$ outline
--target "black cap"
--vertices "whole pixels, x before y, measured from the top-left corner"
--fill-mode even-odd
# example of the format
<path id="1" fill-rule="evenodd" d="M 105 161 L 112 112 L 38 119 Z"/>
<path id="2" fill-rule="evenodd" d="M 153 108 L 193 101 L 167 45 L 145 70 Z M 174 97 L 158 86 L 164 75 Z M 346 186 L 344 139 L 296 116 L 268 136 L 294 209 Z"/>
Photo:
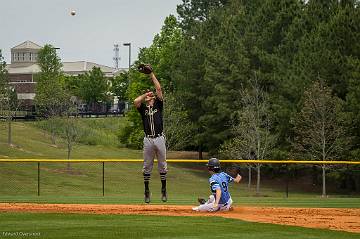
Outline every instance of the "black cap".
<path id="1" fill-rule="evenodd" d="M 205 165 L 207 166 L 214 169 L 219 169 L 220 167 L 220 161 L 216 158 L 210 158 L 207 164 Z"/>

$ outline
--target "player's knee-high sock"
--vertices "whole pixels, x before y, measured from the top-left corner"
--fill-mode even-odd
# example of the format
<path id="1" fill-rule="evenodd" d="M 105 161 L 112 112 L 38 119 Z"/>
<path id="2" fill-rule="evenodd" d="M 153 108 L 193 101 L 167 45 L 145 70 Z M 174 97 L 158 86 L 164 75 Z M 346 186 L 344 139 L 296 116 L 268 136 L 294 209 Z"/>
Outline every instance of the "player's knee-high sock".
<path id="1" fill-rule="evenodd" d="M 144 182 L 145 190 L 148 191 L 149 191 L 149 183 L 151 175 L 152 174 L 147 174 L 145 173 L 143 174 L 144 178 Z"/>
<path id="2" fill-rule="evenodd" d="M 166 187 L 166 173 L 160 173 L 160 177 L 162 185 L 162 189 L 164 189 L 165 191 Z"/>

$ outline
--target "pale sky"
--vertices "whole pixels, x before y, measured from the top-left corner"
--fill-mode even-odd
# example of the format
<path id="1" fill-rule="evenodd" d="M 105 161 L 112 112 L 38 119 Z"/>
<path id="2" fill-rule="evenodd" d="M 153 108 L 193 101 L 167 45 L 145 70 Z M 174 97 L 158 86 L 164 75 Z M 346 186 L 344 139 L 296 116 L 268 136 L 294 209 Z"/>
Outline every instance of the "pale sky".
<path id="1" fill-rule="evenodd" d="M 114 56 L 113 45 L 117 42 L 120 46 L 120 67 L 125 69 L 128 65 L 128 47 L 121 45 L 126 42 L 132 42 L 132 62 L 136 59 L 139 48 L 148 47 L 151 43 L 155 34 L 159 33 L 165 19 L 170 14 L 177 16 L 175 7 L 183 1 L 181 0 L 68 0 L 0 0 L 0 47 L 6 62 L 10 64 L 10 48 L 28 40 L 32 41 L 40 45 L 49 44 L 59 48 L 58 53 L 63 61 L 89 61 L 114 67 Z M 70 15 L 71 10 L 77 11 L 75 16 Z"/>

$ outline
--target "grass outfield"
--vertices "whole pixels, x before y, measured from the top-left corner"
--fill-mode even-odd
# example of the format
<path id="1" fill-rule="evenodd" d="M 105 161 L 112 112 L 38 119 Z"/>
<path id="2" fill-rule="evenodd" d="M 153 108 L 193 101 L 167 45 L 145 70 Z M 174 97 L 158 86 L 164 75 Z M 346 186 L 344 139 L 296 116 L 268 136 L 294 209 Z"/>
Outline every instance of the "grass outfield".
<path id="1" fill-rule="evenodd" d="M 37 196 L 37 163 L 22 164 L 14 163 L 2 163 L 0 167 L 0 202 L 32 202 L 55 203 L 75 203 L 136 204 L 143 203 L 143 181 L 141 171 L 141 164 L 133 163 L 105 163 L 105 197 L 102 196 L 102 164 L 98 163 L 94 164 L 78 163 L 71 165 L 71 171 L 67 171 L 67 165 L 62 163 L 45 163 L 41 165 L 40 178 L 40 196 Z M 290 193 L 290 198 L 284 198 L 285 193 L 278 188 L 262 187 L 262 193 L 268 196 L 254 197 L 255 189 L 247 190 L 247 184 L 242 184 L 230 184 L 230 189 L 235 205 L 256 205 L 302 207 L 347 207 L 360 208 L 360 200 L 356 198 L 345 197 L 327 198 L 321 198 L 318 194 Z M 185 168 L 172 164 L 169 167 L 168 184 L 169 204 L 195 204 L 198 196 L 207 197 L 209 193 L 207 173 L 200 168 Z M 150 187 L 152 192 L 152 203 L 156 204 L 160 203 L 160 183 L 159 176 L 156 172 L 152 178 Z"/>
<path id="2" fill-rule="evenodd" d="M 105 238 L 171 238 L 229 238 L 250 239 L 267 238 L 286 239 L 290 238 L 295 239 L 305 238 L 320 239 L 330 238 L 345 239 L 360 238 L 360 234 L 327 230 L 303 228 L 302 227 L 286 226 L 258 223 L 254 223 L 217 217 L 186 217 L 115 215 L 66 214 L 12 213 L 0 213 L 1 238 L 24 238 L 26 237 L 16 236 L 16 233 L 31 233 L 38 236 L 27 236 L 26 238 Z M 3 235 L 8 232 L 7 236 Z"/>
<path id="3" fill-rule="evenodd" d="M 37 163 L 0 163 L 0 202 L 33 202 L 56 203 L 107 203 L 136 204 L 143 203 L 143 180 L 141 171 L 142 167 L 141 163 L 105 163 L 105 197 L 102 197 L 102 163 L 73 163 L 68 171 L 66 163 L 42 163 L 40 173 L 40 197 L 37 196 Z M 320 192 L 306 193 L 296 190 L 290 185 L 289 199 L 284 198 L 285 194 L 285 185 L 274 185 L 263 179 L 261 187 L 261 197 L 255 197 L 255 185 L 249 190 L 245 182 L 238 185 L 231 185 L 230 190 L 236 205 L 255 205 L 305 207 L 347 207 L 360 208 L 360 202 L 359 198 L 341 197 L 345 195 L 331 195 L 327 198 L 319 198 Z M 0 131 L 0 158 L 64 158 L 66 151 L 63 142 L 59 139 L 57 147 L 51 146 L 48 133 L 35 127 L 33 122 L 15 122 L 13 126 L 15 147 L 10 147 L 3 143 L 6 139 L 4 124 L 0 124 L 3 130 Z M 168 184 L 169 204 L 195 204 L 198 196 L 207 197 L 209 193 L 208 182 L 208 175 L 203 164 L 169 164 Z M 142 150 L 131 150 L 103 142 L 103 145 L 91 145 L 78 144 L 74 150 L 74 158 L 142 158 Z M 155 166 L 151 181 L 152 203 L 160 203 L 160 180 Z M 115 120 L 127 120 L 123 118 L 111 119 L 81 119 L 81 127 L 92 127 L 96 125 L 97 130 L 104 128 L 104 124 L 111 123 Z M 105 129 L 109 139 L 115 140 L 116 136 L 111 134 L 111 130 Z M 101 135 L 102 131 L 96 133 Z"/>
<path id="4" fill-rule="evenodd" d="M 255 223 L 217 217 L 181 217 L 116 215 L 21 213 L 0 213 L 0 238 L 25 238 L 26 236 L 16 236 L 16 233 L 41 233 L 26 237 L 27 238 L 174 238 L 297 238 L 360 238 L 358 234 L 325 230 L 267 224 Z M 40 163 L 40 196 L 37 196 L 38 182 L 37 163 L 0 163 L 0 202 L 70 203 L 113 204 L 143 204 L 143 182 L 140 163 L 105 163 L 105 196 L 102 196 L 102 163 L 73 163 L 68 170 L 67 163 Z M 255 185 L 249 190 L 246 183 L 230 186 L 231 193 L 236 206 L 251 205 L 257 206 L 302 207 L 360 208 L 360 199 L 338 195 L 327 198 L 319 198 L 320 192 L 312 193 L 305 193 L 290 186 L 290 198 L 285 198 L 284 185 L 275 186 L 263 179 L 261 189 L 262 197 L 255 197 Z M 65 142 L 59 138 L 56 146 L 51 145 L 48 133 L 34 126 L 33 122 L 16 122 L 13 126 L 15 147 L 6 146 L 6 133 L 4 125 L 0 123 L 0 158 L 66 158 Z M 203 164 L 169 164 L 168 185 L 169 200 L 167 204 L 196 205 L 197 196 L 207 197 L 209 193 L 208 181 L 209 176 Z M 111 141 L 117 140 L 115 133 L 106 128 L 107 137 L 94 145 L 78 144 L 74 149 L 73 158 L 142 158 L 142 151 L 126 149 Z M 96 137 L 103 135 L 104 124 L 115 121 L 113 119 L 81 119 L 81 127 L 96 127 L 97 130 L 93 132 Z M 155 166 L 151 182 L 152 204 L 163 204 L 160 200 L 160 180 Z M 175 152 L 176 158 L 183 155 Z"/>

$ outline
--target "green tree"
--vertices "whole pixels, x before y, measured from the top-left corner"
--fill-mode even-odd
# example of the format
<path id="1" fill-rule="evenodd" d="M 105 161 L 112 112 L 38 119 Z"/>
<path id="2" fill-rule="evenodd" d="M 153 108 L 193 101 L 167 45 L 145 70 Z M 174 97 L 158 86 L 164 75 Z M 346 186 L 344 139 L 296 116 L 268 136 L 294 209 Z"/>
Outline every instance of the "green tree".
<path id="1" fill-rule="evenodd" d="M 8 128 L 8 138 L 7 142 L 11 147 L 12 143 L 12 122 L 17 110 L 18 110 L 19 104 L 15 90 L 10 84 L 7 70 L 6 69 L 6 63 L 3 58 L 2 54 L 0 49 L 0 115 L 1 117 L 6 119 Z"/>
<path id="2" fill-rule="evenodd" d="M 63 79 L 63 81 L 64 87 L 67 92 L 73 96 L 75 96 L 79 97 L 81 88 L 80 85 L 80 83 L 79 76 L 70 76 L 66 75 Z"/>
<path id="3" fill-rule="evenodd" d="M 93 67 L 91 71 L 84 74 L 78 76 L 79 84 L 77 91 L 78 91 L 78 96 L 88 104 L 93 111 L 95 110 L 99 103 L 109 103 L 111 98 L 109 94 L 110 90 L 110 80 L 107 78 L 105 76 L 101 69 L 97 67 Z"/>
<path id="4" fill-rule="evenodd" d="M 350 72 L 349 88 L 348 89 L 349 91 L 346 98 L 346 111 L 348 112 L 349 116 L 347 120 L 348 130 L 348 134 L 352 136 L 352 144 L 350 149 L 350 153 L 349 157 L 356 159 L 360 159 L 360 59 L 356 59 L 352 58 L 354 59 L 349 59 L 349 65 L 351 65 Z"/>
<path id="5" fill-rule="evenodd" d="M 258 85 L 267 93 L 271 108 L 270 114 L 272 120 L 271 131 L 277 136 L 276 149 L 270 157 L 286 158 L 291 147 L 290 140 L 294 133 L 290 119 L 299 111 L 300 101 L 304 92 L 318 76 L 323 78 L 336 95 L 348 101 L 348 111 L 356 111 L 356 76 L 359 45 L 359 12 L 358 1 L 316 0 L 303 1 L 293 0 L 251 0 L 239 1 L 235 0 L 221 1 L 184 0 L 178 7 L 179 23 L 172 17 L 167 19 L 161 33 L 156 36 L 151 46 L 141 50 L 139 61 L 153 64 L 154 68 L 167 92 L 175 99 L 173 107 L 169 106 L 171 110 L 169 117 L 177 115 L 186 118 L 195 130 L 192 142 L 183 148 L 199 150 L 199 158 L 203 150 L 210 150 L 214 155 L 223 142 L 232 138 L 231 129 L 235 110 L 240 110 L 233 103 L 237 97 L 237 92 L 242 88 L 248 88 L 252 72 L 257 72 Z M 128 89 L 129 99 L 134 98 L 151 85 L 147 78 L 135 72 L 133 68 L 129 75 L 132 81 Z M 135 110 L 131 120 L 133 130 L 127 130 L 138 135 L 141 141 L 141 129 L 141 122 Z M 356 129 L 358 124 L 349 121 L 349 127 Z M 354 151 L 358 141 L 354 140 Z M 358 132 L 349 130 L 352 135 Z M 176 102 L 182 102 L 178 106 Z"/>
<path id="6" fill-rule="evenodd" d="M 70 106 L 67 111 L 65 116 L 62 117 L 63 129 L 65 137 L 67 148 L 67 159 L 70 160 L 72 151 L 74 146 L 80 137 L 79 130 L 78 120 L 77 117 L 74 117 L 74 113 L 75 115 L 77 110 L 74 106 Z M 68 170 L 70 170 L 70 163 L 68 163 Z"/>
<path id="7" fill-rule="evenodd" d="M 197 26 L 198 24 L 207 20 L 211 11 L 215 9 L 219 8 L 225 5 L 230 0 L 183 0 L 182 3 L 177 6 L 177 12 L 179 15 L 181 23 L 182 29 L 187 30 L 189 30 Z"/>
<path id="8" fill-rule="evenodd" d="M 347 146 L 347 141 L 345 137 L 344 118 L 342 109 L 343 103 L 338 97 L 332 95 L 330 88 L 324 85 L 322 80 L 316 82 L 304 93 L 303 106 L 300 112 L 293 119 L 295 135 L 293 146 L 295 155 L 300 158 L 325 161 L 328 160 L 333 160 L 341 157 Z M 322 196 L 326 196 L 326 164 L 321 165 L 322 171 L 322 186 L 323 184 Z"/>
<path id="9" fill-rule="evenodd" d="M 35 99 L 35 103 L 37 110 L 39 114 L 45 116 L 49 122 L 50 126 L 51 138 L 52 144 L 56 145 L 56 137 L 55 133 L 56 131 L 55 127 L 56 125 L 54 121 L 56 117 L 61 115 L 66 109 L 65 108 L 70 98 L 63 86 L 64 77 L 61 69 L 62 65 L 60 58 L 57 55 L 56 50 L 52 45 L 47 44 L 39 51 L 38 56 L 38 63 L 40 67 L 40 73 L 37 74 L 36 78 L 36 82 L 37 82 L 35 91 L 36 93 Z"/>
<path id="10" fill-rule="evenodd" d="M 6 89 L 8 85 L 8 73 L 6 69 L 6 63 L 3 58 L 1 48 L 0 50 L 0 108 L 1 112 L 4 110 L 5 102 Z"/>
<path id="11" fill-rule="evenodd" d="M 275 77 L 275 90 L 271 94 L 271 99 L 273 103 L 273 109 L 275 116 L 275 129 L 279 134 L 278 149 L 275 156 L 279 158 L 285 158 L 288 152 L 291 148 L 289 138 L 293 137 L 293 132 L 290 120 L 299 109 L 299 102 L 304 92 L 313 82 L 319 76 L 323 78 L 336 95 L 345 100 L 348 90 L 348 86 L 356 67 L 349 62 L 355 63 L 359 56 L 359 41 L 355 40 L 359 37 L 359 10 L 353 1 L 330 1 L 314 0 L 302 2 L 298 1 L 296 9 L 292 15 L 294 18 L 291 24 L 287 30 L 283 32 L 284 38 L 279 46 L 275 51 L 278 61 L 272 73 Z"/>
<path id="12" fill-rule="evenodd" d="M 202 107 L 203 97 L 201 94 L 206 92 L 201 83 L 204 77 L 205 70 L 203 66 L 205 58 L 202 46 L 204 43 L 202 38 L 198 37 L 188 37 L 186 36 L 183 41 L 179 43 L 179 48 L 176 52 L 177 57 L 173 62 L 174 69 L 172 78 L 175 86 L 174 95 L 177 98 L 181 100 L 190 121 L 196 129 L 194 138 L 193 139 L 193 144 L 197 145 L 192 149 L 198 150 L 200 160 L 202 157 L 202 153 L 206 139 L 199 136 L 204 129 L 197 119 L 204 114 L 204 108 Z"/>
<path id="13" fill-rule="evenodd" d="M 295 84 L 293 75 L 299 76 L 294 72 L 298 68 L 291 69 L 290 67 L 302 38 L 306 31 L 303 15 L 304 4 L 300 1 L 296 0 L 265 0 L 263 1 L 246 1 L 245 7 L 246 11 L 243 39 L 244 45 L 247 50 L 250 63 L 250 69 L 257 72 L 258 83 L 269 95 L 272 111 L 272 130 L 278 135 L 277 150 L 273 152 L 277 158 L 285 158 L 289 147 L 287 140 L 291 127 L 289 120 L 291 116 L 296 110 L 296 105 L 301 96 L 298 92 L 302 89 L 299 84 Z"/>
<path id="14" fill-rule="evenodd" d="M 204 147 L 214 153 L 222 142 L 230 137 L 229 133 L 231 116 L 235 109 L 233 101 L 237 96 L 237 91 L 242 87 L 247 87 L 252 70 L 258 72 L 258 83 L 268 92 L 273 93 L 279 89 L 279 80 L 284 74 L 279 67 L 283 61 L 278 49 L 283 45 L 285 36 L 303 9 L 299 1 L 282 0 L 284 1 L 265 0 L 267 1 L 228 1 L 219 8 L 211 10 L 202 21 L 196 21 L 198 26 L 189 33 L 187 31 L 178 53 L 178 57 L 174 64 L 178 67 L 174 76 L 177 92 L 185 102 L 190 120 L 200 129 L 194 138 L 198 143 L 200 148 Z M 270 100 L 275 102 L 275 97 L 271 95 Z M 276 121 L 286 120 L 279 117 Z M 291 52 L 284 51 L 290 57 Z M 277 123 L 274 127 L 284 124 Z"/>
<path id="15" fill-rule="evenodd" d="M 177 52 L 177 57 L 174 62 L 176 70 L 174 72 L 174 80 L 176 88 L 175 93 L 184 103 L 188 115 L 191 122 L 197 129 L 194 139 L 195 144 L 201 159 L 203 150 L 210 150 L 213 154 L 217 152 L 217 148 L 229 135 L 229 127 L 234 105 L 230 103 L 237 97 L 237 91 L 241 85 L 245 83 L 248 75 L 248 60 L 245 53 L 245 49 L 241 41 L 238 36 L 241 35 L 243 30 L 244 10 L 238 2 L 232 1 L 234 4 L 227 8 L 223 7 L 218 10 L 213 9 L 208 13 L 206 18 L 198 24 L 196 29 L 186 33 L 180 47 Z"/>
<path id="16" fill-rule="evenodd" d="M 360 36 L 360 11 L 358 7 L 358 1 L 309 1 L 305 6 L 303 16 L 303 22 L 305 22 L 307 31 L 298 45 L 298 51 L 289 69 L 288 74 L 292 81 L 292 90 L 287 95 L 296 96 L 294 102 L 298 101 L 299 95 L 303 94 L 304 89 L 308 88 L 312 83 L 313 79 L 321 78 L 325 80 L 324 84 L 329 86 L 334 94 L 342 99 L 347 101 L 347 106 L 346 110 L 352 115 L 348 119 L 348 135 L 353 137 L 350 153 L 344 152 L 349 158 L 350 154 L 355 152 L 358 144 L 356 139 L 358 138 L 356 118 L 356 101 L 354 97 L 356 94 L 356 83 L 359 79 L 358 73 L 359 69 L 360 45 L 359 41 L 357 40 Z"/>
<path id="17" fill-rule="evenodd" d="M 211 16 L 209 23 L 211 28 L 215 25 L 219 25 L 217 32 L 213 32 L 208 39 L 208 46 L 205 50 L 205 60 L 204 64 L 205 72 L 203 80 L 201 82 L 202 92 L 202 101 L 201 105 L 204 109 L 204 114 L 199 117 L 198 121 L 203 128 L 199 136 L 204 139 L 207 149 L 211 152 L 215 153 L 221 143 L 231 135 L 229 130 L 234 112 L 237 108 L 234 102 L 239 96 L 239 90 L 247 85 L 250 74 L 249 68 L 250 64 L 245 47 L 241 38 L 238 37 L 244 30 L 243 26 L 245 22 L 245 12 L 243 7 L 236 2 L 232 2 L 232 4 L 221 12 Z"/>
<path id="18" fill-rule="evenodd" d="M 0 51 L 0 117 L 2 118 L 6 118 L 7 113 L 6 108 L 7 110 L 8 93 L 7 95 L 8 81 L 8 73 L 6 69 L 6 63 L 3 58 L 1 48 Z"/>
<path id="19" fill-rule="evenodd" d="M 352 59 L 350 64 L 354 67 L 351 68 L 351 77 L 349 81 L 349 91 L 346 97 L 346 101 L 347 121 L 346 123 L 347 127 L 347 135 L 349 135 L 351 140 L 350 150 L 345 154 L 349 160 L 360 160 L 360 60 Z M 355 165 L 343 169 L 344 172 L 341 176 L 345 182 L 343 185 L 348 188 L 359 191 L 360 189 L 360 178 Z M 349 181 L 352 181 L 354 186 L 349 185 Z"/>
<path id="20" fill-rule="evenodd" d="M 352 143 L 349 157 L 359 159 L 360 157 L 360 86 L 360 42 L 355 39 L 360 39 L 360 16 L 359 1 L 349 1 L 350 3 L 344 9 L 344 13 L 339 16 L 338 19 L 343 19 L 335 25 L 342 25 L 347 36 L 345 37 L 347 46 L 343 46 L 343 51 L 346 52 L 345 62 L 344 64 L 346 68 L 344 78 L 348 80 L 348 85 L 346 99 L 346 110 L 349 114 L 348 123 L 348 134 L 352 136 Z M 360 185 L 360 180 L 358 180 L 358 184 Z"/>
<path id="21" fill-rule="evenodd" d="M 257 159 L 264 160 L 269 156 L 275 144 L 276 137 L 271 132 L 271 117 L 270 104 L 268 96 L 258 83 L 256 75 L 250 79 L 250 85 L 248 89 L 243 89 L 238 93 L 239 97 L 235 103 L 238 109 L 231 130 L 234 137 L 230 140 L 224 143 L 221 148 L 220 153 L 226 157 L 229 157 L 237 159 Z M 256 192 L 258 196 L 260 194 L 261 164 L 257 163 L 255 166 L 257 173 L 257 177 Z M 248 164 L 249 176 L 249 184 L 250 186 L 251 174 L 251 166 Z"/>
<path id="22" fill-rule="evenodd" d="M 193 123 L 191 122 L 183 104 L 180 98 L 175 97 L 175 94 L 169 93 L 166 98 L 166 106 L 164 110 L 164 127 L 166 130 L 166 138 L 167 148 L 170 150 L 182 150 L 192 146 L 195 146 L 193 140 L 194 134 L 195 136 L 196 129 Z"/>
<path id="23" fill-rule="evenodd" d="M 7 75 L 6 64 L 2 55 L 2 51 L 0 48 L 0 91 L 3 92 L 4 92 L 5 87 L 8 81 Z"/>
<path id="24" fill-rule="evenodd" d="M 359 50 L 359 41 L 357 40 L 359 36 L 360 12 L 355 4 L 343 4 L 344 1 L 321 1 L 311 1 L 306 5 L 304 17 L 309 24 L 313 26 L 300 43 L 298 53 L 295 57 L 294 66 L 301 71 L 297 80 L 300 82 L 305 78 L 307 83 L 306 87 L 311 84 L 312 80 L 319 76 L 326 80 L 326 84 L 330 86 L 334 93 L 341 98 L 345 100 L 350 77 L 349 70 L 351 67 L 349 58 L 353 58 L 358 59 L 360 55 Z"/>
<path id="25" fill-rule="evenodd" d="M 117 109 L 124 114 L 125 112 L 126 103 L 128 103 L 128 97 L 127 92 L 129 85 L 129 72 L 123 72 L 118 75 L 112 78 L 111 79 L 111 84 L 110 91 L 113 96 L 117 98 Z"/>
<path id="26" fill-rule="evenodd" d="M 110 90 L 113 95 L 117 97 L 119 101 L 126 101 L 127 99 L 127 91 L 129 84 L 129 77 L 128 73 L 120 73 L 120 74 L 116 76 L 111 79 L 111 88 Z"/>

